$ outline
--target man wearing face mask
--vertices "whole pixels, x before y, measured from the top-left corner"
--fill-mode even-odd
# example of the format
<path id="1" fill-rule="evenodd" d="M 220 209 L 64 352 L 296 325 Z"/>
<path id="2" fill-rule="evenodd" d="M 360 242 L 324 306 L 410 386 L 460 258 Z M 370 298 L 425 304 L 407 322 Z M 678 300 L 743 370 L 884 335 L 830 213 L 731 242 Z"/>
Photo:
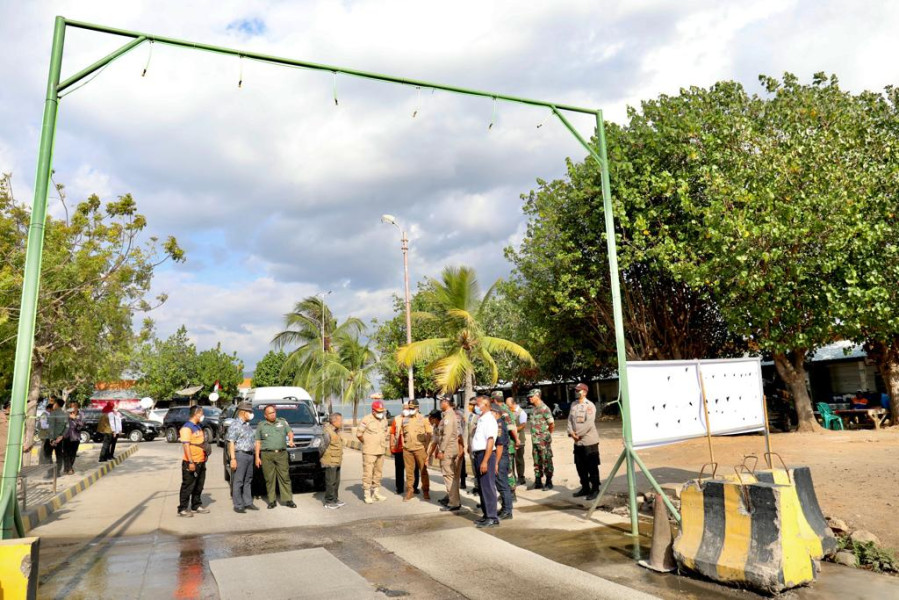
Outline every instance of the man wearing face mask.
<path id="1" fill-rule="evenodd" d="M 595 405 L 587 399 L 587 384 L 579 383 L 576 387 L 577 401 L 571 406 L 568 419 L 567 433 L 574 441 L 574 461 L 580 479 L 581 489 L 573 495 L 577 497 L 584 496 L 587 501 L 597 498 L 599 489 L 599 468 L 600 460 L 598 444 L 599 438 L 595 423 L 596 413 Z"/>
<path id="2" fill-rule="evenodd" d="M 472 452 L 472 465 L 477 474 L 480 493 L 480 504 L 484 517 L 475 522 L 478 528 L 498 527 L 496 475 L 497 470 L 496 449 L 495 445 L 499 432 L 497 421 L 490 409 L 490 399 L 485 396 L 478 396 L 474 410 L 478 417 L 476 428 L 472 440 L 471 448 Z"/>
<path id="3" fill-rule="evenodd" d="M 390 426 L 390 448 L 393 456 L 395 467 L 395 488 L 396 494 L 404 494 L 405 478 L 405 467 L 403 451 L 402 434 L 402 422 L 404 417 L 411 415 L 410 405 L 407 400 L 403 405 L 403 409 L 401 414 L 396 416 Z M 417 466 L 414 471 L 414 476 L 413 493 L 418 494 L 420 472 Z"/>
<path id="4" fill-rule="evenodd" d="M 429 500 L 429 479 L 427 469 L 427 450 L 432 432 L 432 428 L 428 421 L 419 411 L 419 400 L 411 399 L 409 403 L 409 415 L 403 418 L 401 431 L 406 475 L 406 494 L 403 501 L 410 501 L 413 496 L 413 483 L 414 471 L 416 467 L 420 470 L 420 474 L 422 490 L 422 496 L 424 500 Z"/>
<path id="5" fill-rule="evenodd" d="M 381 483 L 384 458 L 388 450 L 388 423 L 386 419 L 386 410 L 380 394 L 374 394 L 371 413 L 363 418 L 357 429 L 357 437 L 362 444 L 363 476 L 363 499 L 366 504 L 386 500 L 385 496 L 381 495 L 379 490 Z"/>
<path id="6" fill-rule="evenodd" d="M 227 434 L 230 458 L 232 499 L 235 513 L 245 513 L 247 509 L 252 510 L 259 510 L 253 503 L 252 490 L 252 482 L 254 470 L 253 458 L 255 442 L 255 433 L 249 423 L 252 417 L 252 404 L 245 402 L 238 405 L 235 418 L 229 428 Z"/>
<path id="7" fill-rule="evenodd" d="M 201 497 L 205 482 L 206 468 L 206 463 L 208 455 L 208 442 L 205 438 L 203 430 L 200 426 L 203 416 L 203 410 L 201 406 L 195 405 L 189 409 L 189 420 L 181 427 L 179 435 L 183 450 L 182 457 L 182 482 L 179 495 L 178 515 L 182 517 L 193 517 L 194 513 L 208 513 L 209 509 L 202 506 Z"/>
<path id="8" fill-rule="evenodd" d="M 436 442 L 436 457 L 439 461 L 447 493 L 445 499 L 440 501 L 443 506 L 440 511 L 455 512 L 461 510 L 461 502 L 459 492 L 459 478 L 461 465 L 458 459 L 460 452 L 460 425 L 450 397 L 443 397 L 441 403 L 442 411 L 437 429 Z"/>

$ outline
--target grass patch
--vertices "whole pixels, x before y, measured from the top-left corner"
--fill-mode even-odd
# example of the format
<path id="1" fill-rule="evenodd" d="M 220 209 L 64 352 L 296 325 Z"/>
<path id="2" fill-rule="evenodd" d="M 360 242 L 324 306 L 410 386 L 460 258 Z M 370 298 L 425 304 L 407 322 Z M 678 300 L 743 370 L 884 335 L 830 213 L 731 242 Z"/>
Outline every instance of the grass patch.
<path id="1" fill-rule="evenodd" d="M 869 569 L 875 572 L 887 572 L 894 573 L 899 572 L 899 561 L 892 550 L 878 546 L 873 542 L 867 542 L 861 543 L 852 541 L 849 537 L 838 537 L 838 549 L 851 551 L 856 557 L 858 561 L 859 567 Z"/>

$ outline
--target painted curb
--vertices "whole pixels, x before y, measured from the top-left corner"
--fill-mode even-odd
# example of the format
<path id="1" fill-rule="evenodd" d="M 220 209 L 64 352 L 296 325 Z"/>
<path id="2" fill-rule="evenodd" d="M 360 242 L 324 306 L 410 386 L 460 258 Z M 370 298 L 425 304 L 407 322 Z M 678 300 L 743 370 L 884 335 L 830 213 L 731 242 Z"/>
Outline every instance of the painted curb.
<path id="1" fill-rule="evenodd" d="M 92 472 L 86 475 L 77 483 L 58 493 L 52 498 L 46 502 L 31 509 L 21 516 L 26 533 L 36 527 L 64 505 L 68 501 L 78 494 L 84 491 L 139 449 L 139 444 L 135 443 L 112 460 L 103 464 Z"/>

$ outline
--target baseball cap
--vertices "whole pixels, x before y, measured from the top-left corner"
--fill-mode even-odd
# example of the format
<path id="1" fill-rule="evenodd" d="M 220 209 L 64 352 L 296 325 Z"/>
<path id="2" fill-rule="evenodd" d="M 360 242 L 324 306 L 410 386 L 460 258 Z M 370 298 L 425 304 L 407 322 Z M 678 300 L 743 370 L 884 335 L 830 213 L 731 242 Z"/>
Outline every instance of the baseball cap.
<path id="1" fill-rule="evenodd" d="M 492 392 L 490 396 L 492 399 L 497 400 L 504 401 L 504 394 L 501 390 L 497 390 L 493 392 Z"/>
<path id="2" fill-rule="evenodd" d="M 379 398 L 372 403 L 372 410 L 376 412 L 383 412 L 385 409 L 383 402 Z"/>
<path id="3" fill-rule="evenodd" d="M 411 407 L 417 408 L 421 407 L 418 399 L 412 398 L 414 399 L 410 399 L 408 403 Z"/>
<path id="4" fill-rule="evenodd" d="M 541 396 L 541 392 L 539 389 L 535 388 L 533 389 L 532 389 L 528 392 L 527 397 L 530 398 L 537 396 Z"/>
<path id="5" fill-rule="evenodd" d="M 575 387 L 576 390 L 589 390 L 587 384 L 583 383 L 578 383 Z"/>

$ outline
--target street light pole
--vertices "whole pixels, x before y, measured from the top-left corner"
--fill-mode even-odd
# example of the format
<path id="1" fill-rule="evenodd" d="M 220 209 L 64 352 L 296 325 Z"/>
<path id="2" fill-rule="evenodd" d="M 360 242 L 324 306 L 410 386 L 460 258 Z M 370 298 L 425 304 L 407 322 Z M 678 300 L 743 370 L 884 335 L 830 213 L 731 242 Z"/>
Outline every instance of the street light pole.
<path id="1" fill-rule="evenodd" d="M 401 231 L 401 242 L 403 255 L 404 273 L 405 308 L 406 330 L 406 337 L 407 345 L 412 344 L 411 307 L 411 302 L 410 283 L 408 263 L 409 240 L 406 231 L 401 229 L 392 215 L 383 215 L 381 219 L 383 223 L 391 224 Z M 413 368 L 411 364 L 408 368 L 408 396 L 410 400 L 415 397 Z"/>

